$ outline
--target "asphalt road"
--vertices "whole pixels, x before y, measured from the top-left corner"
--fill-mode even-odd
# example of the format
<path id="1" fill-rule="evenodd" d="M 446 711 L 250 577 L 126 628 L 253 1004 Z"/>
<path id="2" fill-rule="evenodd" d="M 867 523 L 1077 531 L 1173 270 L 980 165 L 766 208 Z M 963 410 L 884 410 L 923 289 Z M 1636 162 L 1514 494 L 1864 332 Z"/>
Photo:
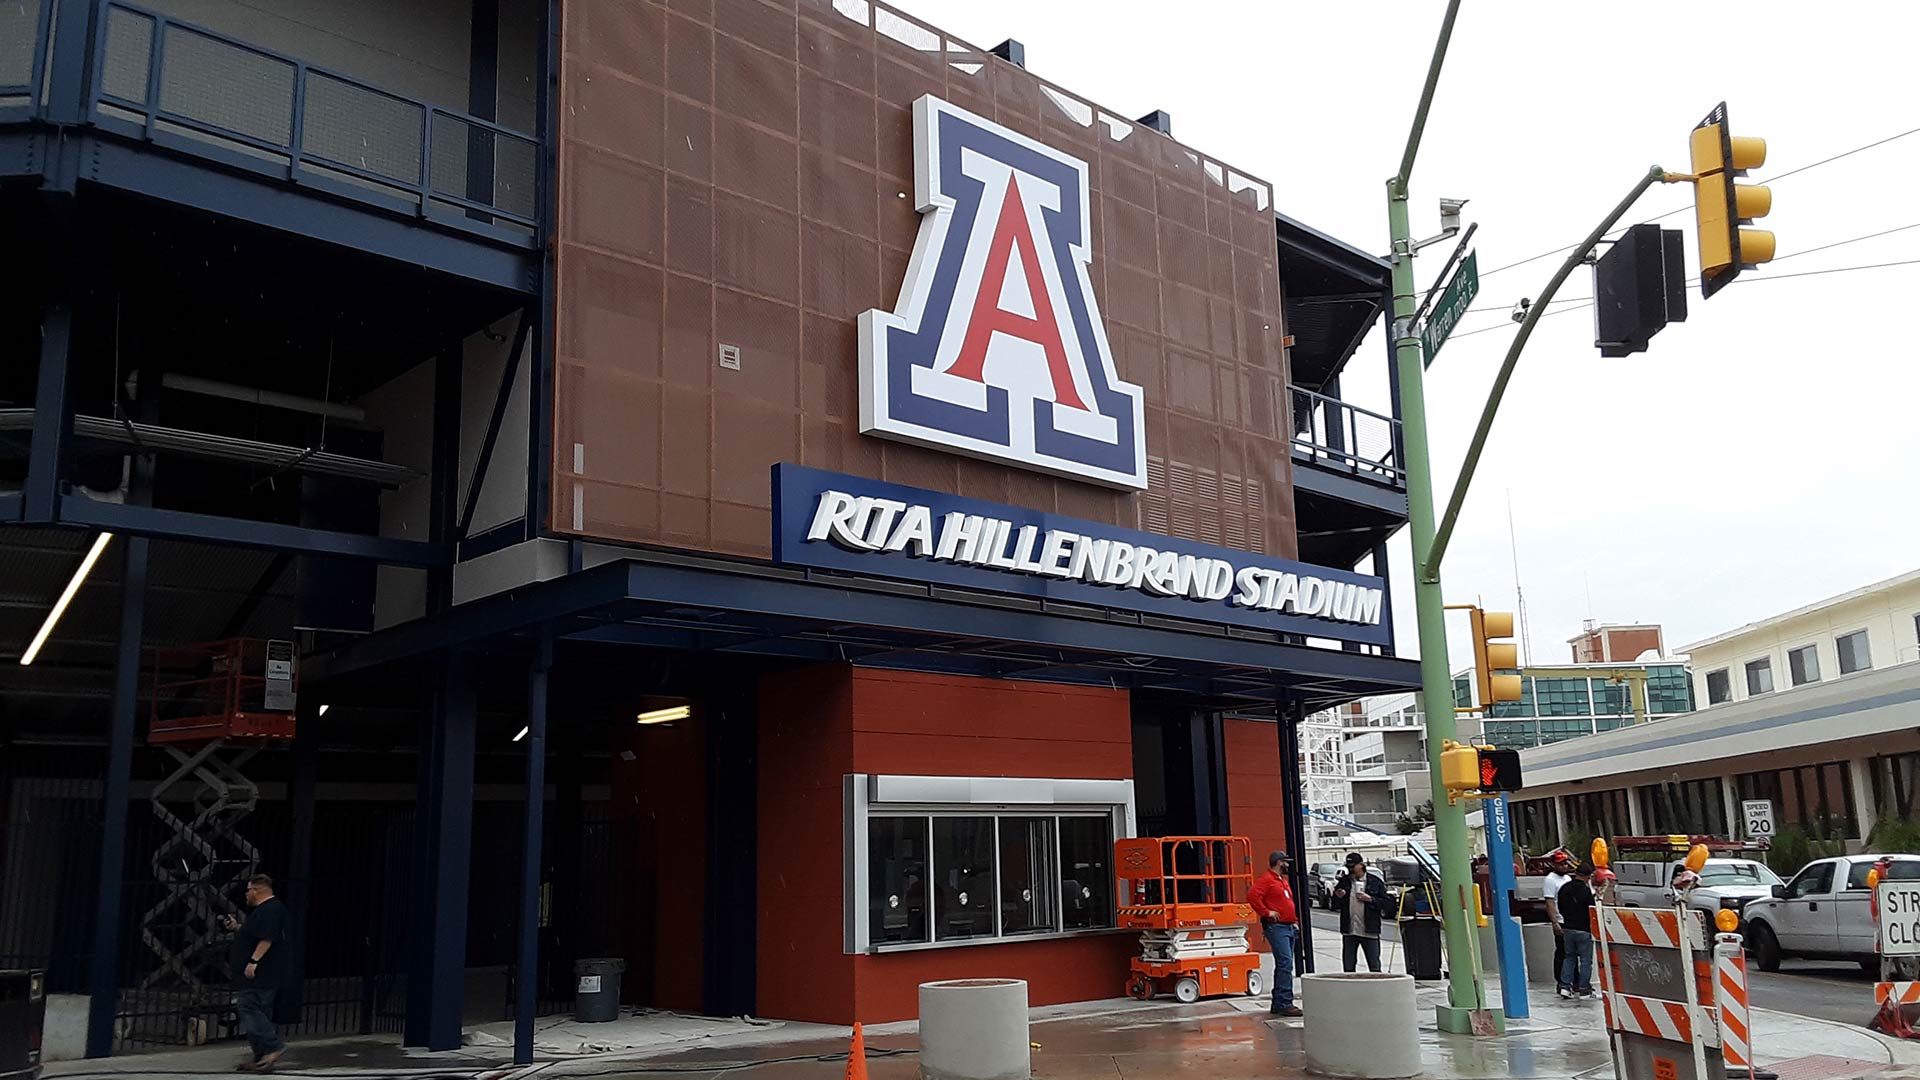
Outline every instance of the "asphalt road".
<path id="1" fill-rule="evenodd" d="M 1749 999 L 1755 1007 L 1853 1025 L 1863 1025 L 1874 1015 L 1873 988 L 1875 980 L 1853 963 L 1787 960 L 1779 973 L 1768 974 L 1749 965 Z M 1335 912 L 1315 910 L 1311 918 L 1317 940 L 1338 941 L 1338 918 Z M 1404 970 L 1404 959 L 1392 942 L 1398 941 L 1393 925 L 1383 925 L 1383 958 L 1386 968 Z"/>

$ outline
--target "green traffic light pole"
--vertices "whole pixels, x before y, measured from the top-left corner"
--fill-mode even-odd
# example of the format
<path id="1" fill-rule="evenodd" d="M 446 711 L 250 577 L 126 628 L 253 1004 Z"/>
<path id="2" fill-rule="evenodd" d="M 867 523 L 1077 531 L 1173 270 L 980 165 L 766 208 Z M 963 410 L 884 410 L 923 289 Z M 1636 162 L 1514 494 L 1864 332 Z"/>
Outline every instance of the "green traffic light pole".
<path id="1" fill-rule="evenodd" d="M 1465 804 L 1445 799 L 1440 762 L 1444 744 L 1457 736 L 1439 567 L 1496 413 L 1522 349 L 1562 283 L 1654 182 L 1683 180 L 1655 166 L 1637 182 L 1630 194 L 1568 256 L 1528 311 L 1515 336 L 1488 397 L 1443 519 L 1436 524 L 1425 409 L 1423 352 L 1415 320 L 1418 306 L 1412 260 L 1416 249 L 1407 206 L 1410 177 L 1458 11 L 1460 0 L 1449 0 L 1399 170 L 1387 183 L 1392 248 L 1395 364 L 1402 405 L 1402 452 L 1407 482 L 1424 718 L 1442 879 L 1440 898 L 1448 957 L 1448 1003 L 1438 1008 L 1438 1025 L 1443 1032 L 1474 1033 L 1478 1015 L 1482 1034 L 1504 1030 L 1504 1015 L 1487 1005 L 1469 899 L 1472 887 Z"/>

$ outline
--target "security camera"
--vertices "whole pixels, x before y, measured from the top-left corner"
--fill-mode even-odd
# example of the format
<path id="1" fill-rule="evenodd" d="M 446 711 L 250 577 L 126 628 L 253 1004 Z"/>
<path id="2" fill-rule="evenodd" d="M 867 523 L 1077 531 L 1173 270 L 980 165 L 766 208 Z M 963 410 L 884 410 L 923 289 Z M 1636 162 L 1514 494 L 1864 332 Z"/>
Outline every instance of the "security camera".
<path id="1" fill-rule="evenodd" d="M 1439 201 L 1441 222 L 1442 229 L 1446 231 L 1457 231 L 1460 226 L 1461 212 L 1464 207 L 1471 200 L 1442 197 Z"/>

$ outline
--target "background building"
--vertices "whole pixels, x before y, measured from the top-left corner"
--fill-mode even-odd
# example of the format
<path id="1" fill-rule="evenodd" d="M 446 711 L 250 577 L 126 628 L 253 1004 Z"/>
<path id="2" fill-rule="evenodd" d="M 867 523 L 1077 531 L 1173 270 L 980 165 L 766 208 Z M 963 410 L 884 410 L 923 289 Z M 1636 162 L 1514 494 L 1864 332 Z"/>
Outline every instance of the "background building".
<path id="1" fill-rule="evenodd" d="M 1521 757 L 1528 787 L 1515 798 L 1516 829 L 1536 850 L 1561 838 L 1687 832 L 1740 835 L 1742 802 L 1767 801 L 1776 822 L 1778 870 L 1790 875 L 1817 843 L 1857 852 L 1866 846 L 1878 820 L 1915 818 L 1920 787 L 1920 624 L 1920 572 L 1897 577 L 1718 635 L 1689 648 L 1702 690 L 1732 681 L 1726 700 L 1654 726 L 1628 727 L 1526 750 Z M 1771 684 L 1764 680 L 1781 671 L 1806 676 Z M 1747 671 L 1757 671 L 1755 692 L 1741 692 Z"/>
<path id="2" fill-rule="evenodd" d="M 1694 683 L 1695 698 L 1703 706 L 1724 704 L 1868 670 L 1909 662 L 1920 656 L 1920 570 L 1853 590 L 1704 639 L 1685 648 Z"/>
<path id="3" fill-rule="evenodd" d="M 1522 673 L 1522 700 L 1494 704 L 1480 722 L 1481 736 L 1489 745 L 1512 748 L 1536 746 L 1612 730 L 1632 723 L 1634 718 L 1628 684 L 1605 677 L 1557 673 L 1565 669 L 1557 668 L 1554 675 Z M 1678 660 L 1642 660 L 1629 663 L 1569 665 L 1576 668 L 1632 669 L 1645 671 L 1648 721 L 1664 720 L 1694 710 L 1685 663 Z M 1463 707 L 1473 703 L 1474 691 L 1471 669 L 1455 674 L 1455 701 Z"/>
<path id="4" fill-rule="evenodd" d="M 1588 619 L 1580 634 L 1568 640 L 1574 663 L 1629 663 L 1649 656 L 1657 658 L 1666 656 L 1662 627 L 1657 624 L 1598 624 Z"/>

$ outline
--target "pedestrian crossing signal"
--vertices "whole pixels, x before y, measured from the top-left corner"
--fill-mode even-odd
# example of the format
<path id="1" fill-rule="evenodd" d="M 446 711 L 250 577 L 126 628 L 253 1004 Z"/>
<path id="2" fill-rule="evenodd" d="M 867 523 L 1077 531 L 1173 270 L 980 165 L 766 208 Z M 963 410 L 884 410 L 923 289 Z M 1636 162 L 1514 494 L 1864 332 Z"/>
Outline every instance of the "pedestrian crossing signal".
<path id="1" fill-rule="evenodd" d="M 1490 792 L 1518 791 L 1523 787 L 1519 754 L 1518 750 L 1481 747 L 1479 751 L 1480 790 Z"/>

